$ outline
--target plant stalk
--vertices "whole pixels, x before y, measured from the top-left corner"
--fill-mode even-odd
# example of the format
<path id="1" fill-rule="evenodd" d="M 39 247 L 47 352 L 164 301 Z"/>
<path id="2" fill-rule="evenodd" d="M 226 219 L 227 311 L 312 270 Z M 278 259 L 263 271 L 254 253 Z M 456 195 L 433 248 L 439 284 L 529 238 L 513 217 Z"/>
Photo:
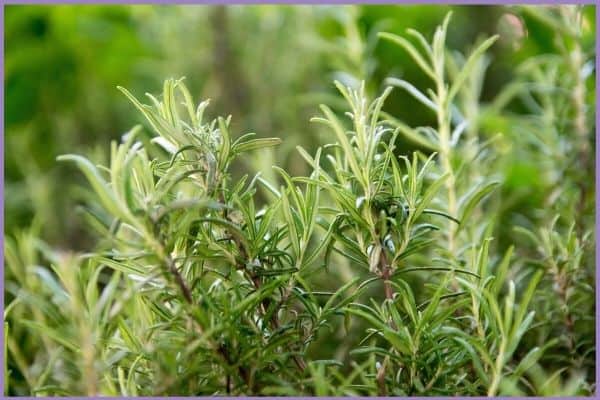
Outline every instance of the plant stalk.
<path id="1" fill-rule="evenodd" d="M 451 161 L 452 152 L 451 145 L 451 130 L 450 113 L 446 88 L 443 83 L 443 79 L 440 79 L 437 85 L 437 95 L 439 100 L 437 118 L 438 116 L 438 130 L 440 141 L 440 162 L 442 166 L 443 172 L 448 174 L 445 184 L 447 192 L 448 208 L 448 214 L 452 216 L 457 216 L 456 187 L 455 176 Z M 456 248 L 455 226 L 452 221 L 448 220 L 448 250 L 450 254 L 455 254 Z"/>

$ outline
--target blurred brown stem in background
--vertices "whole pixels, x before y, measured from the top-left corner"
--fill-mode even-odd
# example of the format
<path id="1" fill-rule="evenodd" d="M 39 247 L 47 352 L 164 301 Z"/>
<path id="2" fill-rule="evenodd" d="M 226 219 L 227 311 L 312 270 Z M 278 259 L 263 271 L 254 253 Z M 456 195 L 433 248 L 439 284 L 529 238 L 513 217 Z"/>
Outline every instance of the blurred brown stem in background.
<path id="1" fill-rule="evenodd" d="M 215 77 L 219 85 L 222 96 L 223 108 L 230 110 L 232 115 L 243 115 L 247 111 L 249 100 L 249 90 L 246 82 L 236 63 L 237 59 L 233 52 L 230 39 L 228 10 L 225 6 L 220 5 L 215 7 L 211 17 L 213 36 L 213 64 Z"/>

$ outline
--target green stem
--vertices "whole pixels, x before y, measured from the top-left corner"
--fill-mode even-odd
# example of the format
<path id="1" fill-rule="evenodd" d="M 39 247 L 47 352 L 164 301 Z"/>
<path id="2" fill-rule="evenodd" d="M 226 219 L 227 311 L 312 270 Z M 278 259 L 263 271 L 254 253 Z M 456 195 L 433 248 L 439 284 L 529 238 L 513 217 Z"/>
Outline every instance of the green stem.
<path id="1" fill-rule="evenodd" d="M 454 171 L 451 164 L 452 149 L 451 148 L 451 137 L 450 107 L 448 100 L 446 87 L 443 81 L 443 77 L 440 77 L 437 84 L 438 108 L 438 132 L 440 140 L 440 160 L 444 173 L 448 174 L 445 184 L 448 197 L 448 214 L 452 216 L 457 215 L 456 194 L 456 185 Z M 454 254 L 456 248 L 455 227 L 452 221 L 448 221 L 448 249 L 450 254 Z"/>
<path id="2" fill-rule="evenodd" d="M 591 152 L 589 146 L 589 134 L 586 119 L 586 107 L 585 103 L 586 91 L 585 79 L 582 75 L 584 57 L 578 37 L 576 38 L 574 48 L 572 54 L 568 59 L 570 60 L 570 68 L 575 80 L 575 86 L 574 86 L 571 99 L 575 113 L 574 118 L 574 128 L 578 141 L 578 148 L 580 168 L 584 171 L 590 169 L 591 158 L 590 156 Z M 586 207 L 586 199 L 589 187 L 588 180 L 579 178 L 578 183 L 579 188 L 578 217 L 578 224 L 582 230 L 584 227 L 582 222 L 583 213 Z"/>
<path id="3" fill-rule="evenodd" d="M 504 354 L 506 346 L 506 341 L 503 339 L 501 342 L 494 369 L 493 370 L 493 379 L 491 384 L 488 390 L 488 397 L 496 396 L 502 375 Z"/>

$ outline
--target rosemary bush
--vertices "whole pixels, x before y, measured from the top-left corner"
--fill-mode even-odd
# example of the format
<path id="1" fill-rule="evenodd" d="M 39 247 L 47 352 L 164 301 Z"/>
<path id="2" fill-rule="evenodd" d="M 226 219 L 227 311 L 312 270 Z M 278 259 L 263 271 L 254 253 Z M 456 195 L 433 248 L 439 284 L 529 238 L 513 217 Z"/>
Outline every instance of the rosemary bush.
<path id="1" fill-rule="evenodd" d="M 274 165 L 272 176 L 234 174 L 236 165 L 252 152 L 256 158 L 282 140 L 232 132 L 231 117 L 206 119 L 207 100 L 196 104 L 182 80 L 166 80 L 160 97 L 148 94 L 146 102 L 120 88 L 145 119 L 147 129 L 137 126 L 111 145 L 108 165 L 97 165 L 80 155 L 62 155 L 58 161 L 75 163 L 90 183 L 85 218 L 101 239 L 93 251 L 75 254 L 56 250 L 37 239 L 33 228 L 5 240 L 8 301 L 5 312 L 6 382 L 8 393 L 46 395 L 305 395 L 336 396 L 381 395 L 589 395 L 595 391 L 594 333 L 593 183 L 577 173 L 593 166 L 592 113 L 587 91 L 587 55 L 581 44 L 579 7 L 524 11 L 555 28 L 565 52 L 554 57 L 526 60 L 516 78 L 492 100 L 480 101 L 481 84 L 490 60 L 486 53 L 497 37 L 478 41 L 467 55 L 449 51 L 446 39 L 450 14 L 435 31 L 431 40 L 413 29 L 404 36 L 380 32 L 379 38 L 399 46 L 430 80 L 430 87 L 420 88 L 398 77 L 387 78 L 385 89 L 374 96 L 364 49 L 349 58 L 349 83 L 335 83 L 346 110 L 344 115 L 325 105 L 312 121 L 326 128 L 330 141 L 313 152 L 296 147 L 310 174 L 297 177 Z M 536 182 L 544 208 L 523 214 L 505 184 L 509 151 L 520 152 L 548 175 Z M 435 116 L 434 126 L 413 127 L 382 109 L 392 90 L 400 90 Z M 21 343 L 41 342 L 37 354 L 23 354 Z M 489 120 L 503 120 L 507 132 L 489 132 Z M 522 99 L 527 111 L 513 114 L 509 106 Z M 346 27 L 348 44 L 358 35 L 350 21 Z M 421 149 L 407 154 L 401 147 L 410 141 Z M 316 350 L 333 341 L 336 348 Z"/>

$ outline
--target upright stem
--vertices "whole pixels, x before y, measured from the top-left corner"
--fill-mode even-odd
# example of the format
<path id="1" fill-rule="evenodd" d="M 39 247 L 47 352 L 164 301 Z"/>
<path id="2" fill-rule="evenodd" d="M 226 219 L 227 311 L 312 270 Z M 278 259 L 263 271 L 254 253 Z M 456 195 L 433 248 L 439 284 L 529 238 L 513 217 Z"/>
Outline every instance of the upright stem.
<path id="1" fill-rule="evenodd" d="M 589 134 L 586 119 L 586 107 L 585 102 L 586 90 L 585 79 L 582 74 L 584 60 L 584 56 L 578 38 L 576 38 L 575 45 L 571 57 L 569 56 L 571 72 L 575 79 L 575 84 L 572 94 L 572 102 L 575 113 L 574 118 L 574 129 L 577 136 L 580 167 L 585 171 L 590 169 L 591 154 L 588 137 Z M 586 200 L 588 189 L 588 181 L 584 179 L 579 179 L 578 185 L 580 190 L 579 191 L 578 215 L 580 220 L 578 224 L 582 230 L 584 228 L 581 223 L 586 204 Z"/>
<path id="2" fill-rule="evenodd" d="M 455 177 L 451 162 L 451 131 L 449 107 L 446 88 L 442 76 L 437 83 L 438 109 L 438 132 L 440 140 L 440 160 L 444 173 L 448 174 L 445 184 L 447 190 L 448 200 L 448 214 L 452 216 L 457 216 Z M 451 254 L 455 253 L 456 246 L 455 229 L 453 222 L 448 220 L 448 249 Z"/>
<path id="3" fill-rule="evenodd" d="M 386 299 L 391 300 L 393 299 L 393 295 L 394 295 L 391 283 L 389 280 L 390 276 L 389 268 L 386 268 L 383 273 L 384 284 L 384 288 Z"/>
<path id="4" fill-rule="evenodd" d="M 586 120 L 585 109 L 586 108 L 585 101 L 586 90 L 585 83 L 585 79 L 582 75 L 584 56 L 581 49 L 580 43 L 576 41 L 571 58 L 570 59 L 571 69 L 575 79 L 575 86 L 572 93 L 572 102 L 575 110 L 574 123 L 574 127 L 579 140 L 579 150 L 581 155 L 587 158 L 588 154 L 588 132 Z"/>
<path id="5" fill-rule="evenodd" d="M 194 305 L 191 289 L 177 268 L 173 259 L 167 252 L 163 243 L 159 240 L 151 240 L 150 244 L 161 261 L 163 262 L 174 279 L 183 296 L 188 307 Z M 230 357 L 229 351 L 221 344 L 217 344 L 210 337 L 206 339 L 212 347 L 223 360 L 230 366 L 236 363 Z M 251 373 L 240 364 L 238 370 L 239 375 L 251 391 L 253 387 Z M 204 330 L 192 313 L 187 308 L 187 314 L 198 333 L 202 334 Z M 230 375 L 226 375 L 226 391 L 230 394 L 231 386 Z"/>
<path id="6" fill-rule="evenodd" d="M 570 311 L 569 310 L 569 300 L 567 292 L 570 285 L 567 278 L 559 272 L 558 267 L 555 267 L 556 273 L 554 278 L 556 291 L 562 304 L 562 308 L 564 311 L 564 323 L 567 334 L 567 344 L 569 352 L 572 353 L 575 349 L 575 342 L 574 321 Z"/>
<path id="7" fill-rule="evenodd" d="M 185 280 L 177 268 L 174 261 L 171 256 L 167 253 L 162 242 L 153 240 L 151 244 L 154 249 L 157 256 L 164 264 L 168 271 L 172 276 L 177 286 L 180 290 L 187 304 L 192 304 L 193 302 L 191 291 Z"/>
<path id="8" fill-rule="evenodd" d="M 385 294 L 386 299 L 393 300 L 394 294 L 390 279 L 392 271 L 388 261 L 385 253 L 385 249 L 382 249 L 381 253 L 380 264 Z"/>
<path id="9" fill-rule="evenodd" d="M 239 240 L 232 234 L 232 238 L 239 252 L 242 259 L 246 260 L 248 257 L 244 248 Z M 292 358 L 299 370 L 303 373 L 306 368 L 306 364 L 303 359 L 294 354 Z M 259 277 L 247 272 L 248 278 L 253 284 L 256 290 L 260 290 L 262 283 Z M 267 317 L 266 316 L 266 312 L 270 304 L 270 300 L 266 297 L 261 303 L 260 308 L 260 312 L 263 318 Z M 275 312 L 269 322 L 275 330 L 280 328 L 277 312 Z M 238 269 L 244 269 L 244 265 L 242 262 L 238 267 Z M 291 281 L 290 283 L 290 287 L 294 287 Z M 228 217 L 225 215 L 226 219 Z"/>
<path id="10" fill-rule="evenodd" d="M 213 58 L 214 74 L 220 87 L 222 95 L 226 104 L 232 115 L 236 115 L 243 114 L 247 107 L 249 98 L 249 92 L 247 83 L 239 69 L 233 47 L 232 49 L 231 38 L 229 27 L 229 15 L 227 7 L 221 5 L 215 7 L 211 17 L 213 36 Z"/>
<path id="11" fill-rule="evenodd" d="M 386 396 L 388 395 L 385 378 L 386 376 L 386 371 L 389 358 L 387 355 L 376 375 L 376 379 L 378 388 L 378 395 L 381 396 Z"/>
<path id="12" fill-rule="evenodd" d="M 386 300 L 393 301 L 394 296 L 394 292 L 390 281 L 392 270 L 386 255 L 385 253 L 385 249 L 382 249 L 379 263 L 379 267 L 381 272 Z M 376 380 L 378 388 L 378 396 L 387 396 L 388 394 L 385 380 L 386 376 L 386 370 L 389 359 L 387 355 L 381 367 L 378 371 L 376 376 Z M 388 322 L 392 329 L 397 330 L 398 328 L 392 319 Z"/>

